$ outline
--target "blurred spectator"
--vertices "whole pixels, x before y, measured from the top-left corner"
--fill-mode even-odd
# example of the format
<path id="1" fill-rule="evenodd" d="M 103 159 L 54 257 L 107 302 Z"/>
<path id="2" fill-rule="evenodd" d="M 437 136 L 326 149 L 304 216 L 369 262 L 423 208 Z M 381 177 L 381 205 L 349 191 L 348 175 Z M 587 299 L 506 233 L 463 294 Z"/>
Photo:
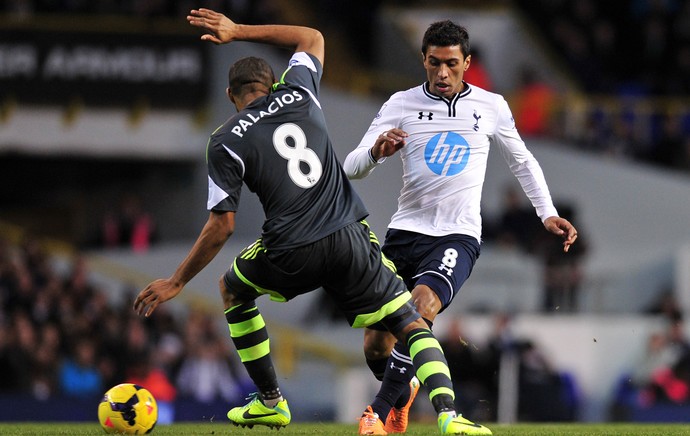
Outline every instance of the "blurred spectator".
<path id="1" fill-rule="evenodd" d="M 0 374 L 0 389 L 14 393 L 26 392 L 30 391 L 31 383 L 29 370 L 32 364 L 32 354 L 36 347 L 35 332 L 28 318 L 24 312 L 15 312 L 12 316 L 7 329 L 2 329 L 3 333 L 0 337 L 2 349 L 0 351 L 0 367 L 3 371 Z"/>
<path id="2" fill-rule="evenodd" d="M 456 405 L 468 419 L 477 421 L 481 420 L 486 421 L 496 416 L 491 409 L 495 409 L 495 404 L 490 399 L 489 387 L 486 382 L 477 347 L 464 333 L 460 319 L 456 317 L 451 320 L 446 333 L 439 341 L 446 357 L 453 382 L 456 400 Z"/>
<path id="3" fill-rule="evenodd" d="M 503 366 L 511 359 L 504 359 L 510 354 L 516 352 L 516 347 L 519 340 L 514 334 L 512 330 L 512 319 L 510 314 L 499 312 L 494 315 L 493 320 L 493 329 L 489 336 L 486 349 L 482 356 L 482 363 L 484 382 L 489 392 L 487 402 L 492 405 L 491 410 L 491 420 L 495 421 L 497 418 L 497 410 L 499 390 L 499 374 L 501 370 L 502 360 L 504 361 Z"/>
<path id="4" fill-rule="evenodd" d="M 240 403 L 248 392 L 245 392 L 248 376 L 235 354 L 230 352 L 228 342 L 220 337 L 210 317 L 204 312 L 196 309 L 189 314 L 183 334 L 183 339 L 186 346 L 187 354 L 183 357 L 175 380 L 178 387 L 180 396 L 184 396 L 206 403 L 221 399 L 231 403 Z"/>
<path id="5" fill-rule="evenodd" d="M 617 158 L 645 158 L 649 153 L 650 145 L 648 139 L 642 137 L 639 126 L 640 121 L 633 110 L 622 107 L 617 113 L 611 114 L 609 118 L 610 126 L 610 130 L 604 142 L 598 146 L 600 151 L 610 157 Z"/>
<path id="6" fill-rule="evenodd" d="M 234 377 L 223 345 L 225 341 L 221 341 L 216 338 L 205 338 L 195 344 L 183 361 L 176 380 L 181 395 L 190 397 L 204 403 L 209 403 L 218 399 L 222 399 L 231 404 L 239 404 L 244 397 L 245 392 L 243 392 L 238 381 Z"/>
<path id="7" fill-rule="evenodd" d="M 154 353 L 156 357 L 156 364 L 164 370 L 168 374 L 176 373 L 186 350 L 180 331 L 181 327 L 167 306 L 158 308 L 156 317 L 153 321 L 152 329 L 156 332 Z"/>
<path id="8" fill-rule="evenodd" d="M 681 149 L 681 153 L 679 158 L 676 162 L 676 167 L 689 173 L 690 173 L 690 135 L 687 135 L 682 144 Z"/>
<path id="9" fill-rule="evenodd" d="M 509 184 L 503 190 L 503 200 L 499 218 L 495 224 L 488 224 L 491 230 L 487 229 L 485 238 L 484 239 L 488 241 L 494 241 L 502 247 L 516 249 L 528 253 L 533 253 L 537 233 L 541 231 L 542 226 L 533 208 L 529 207 L 525 203 L 525 197 L 522 192 L 515 185 Z"/>
<path id="10" fill-rule="evenodd" d="M 490 384 L 491 397 L 496 405 L 499 388 L 499 371 L 509 370 L 506 365 L 516 364 L 518 372 L 518 420 L 523 421 L 545 422 L 543 421 L 575 421 L 579 405 L 579 397 L 575 381 L 571 375 L 553 367 L 545 355 L 532 340 L 515 336 L 511 327 L 511 315 L 499 312 L 494 318 L 494 329 L 489 338 L 488 346 L 483 365 L 488 372 Z M 517 361 L 510 359 L 510 355 L 517 357 Z"/>
<path id="11" fill-rule="evenodd" d="M 481 53 L 481 49 L 474 47 L 471 50 L 471 61 L 470 66 L 463 76 L 463 80 L 472 85 L 479 87 L 488 91 L 493 91 L 493 83 L 487 70 L 483 62 L 483 58 Z"/>
<path id="12" fill-rule="evenodd" d="M 177 393 L 176 389 L 168 375 L 160 367 L 152 365 L 153 355 L 149 351 L 133 359 L 128 365 L 129 372 L 124 382 L 136 384 L 145 388 L 151 393 L 156 400 L 158 408 L 158 424 L 166 425 L 174 422 L 174 403 Z"/>
<path id="13" fill-rule="evenodd" d="M 668 324 L 666 331 L 651 333 L 647 341 L 647 345 L 642 354 L 635 363 L 629 374 L 624 374 L 619 381 L 612 410 L 615 420 L 629 419 L 632 412 L 636 409 L 643 408 L 647 409 L 656 405 L 690 405 L 690 343 L 685 335 L 682 314 L 674 313 L 667 318 Z"/>
<path id="14" fill-rule="evenodd" d="M 151 215 L 143 210 L 141 204 L 141 200 L 137 197 L 133 195 L 127 195 L 120 201 L 119 210 L 108 212 L 103 218 L 101 225 L 101 245 L 106 248 L 129 247 L 136 252 L 146 252 L 157 237 L 155 224 Z"/>
<path id="15" fill-rule="evenodd" d="M 33 357 L 33 361 L 31 375 L 32 384 L 31 388 L 33 396 L 40 400 L 46 400 L 58 393 L 58 374 L 61 339 L 56 324 L 48 323 L 43 325 L 40 331 L 40 341 Z"/>
<path id="16" fill-rule="evenodd" d="M 670 345 L 665 333 L 655 332 L 649 336 L 646 347 L 639 359 L 635 364 L 630 377 L 633 386 L 640 388 L 647 388 L 652 382 L 654 375 L 661 370 L 669 369 L 679 358 L 678 352 Z"/>
<path id="17" fill-rule="evenodd" d="M 573 244 L 567 253 L 563 251 L 563 246 L 560 240 L 556 238 L 548 238 L 540 237 L 536 244 L 535 252 L 541 259 L 543 263 L 543 277 L 542 281 L 543 291 L 543 300 L 542 307 L 545 312 L 559 311 L 564 312 L 575 312 L 579 310 L 581 288 L 584 277 L 582 264 L 588 249 L 588 243 L 586 233 L 576 217 L 575 208 L 568 204 L 556 204 L 560 216 L 568 220 L 579 229 L 577 244 Z"/>
<path id="18" fill-rule="evenodd" d="M 520 421 L 527 422 L 552 422 L 575 421 L 578 407 L 578 396 L 573 378 L 566 373 L 562 373 L 554 368 L 545 355 L 533 342 L 527 340 L 520 343 L 518 348 L 520 364 L 519 369 L 519 399 L 518 416 Z"/>
<path id="19" fill-rule="evenodd" d="M 668 366 L 659 368 L 651 374 L 651 380 L 646 390 L 649 400 L 653 402 L 684 404 L 690 403 L 690 343 L 685 335 L 682 315 L 678 314 L 669 318 L 669 322 L 666 340 L 668 349 L 673 359 Z"/>
<path id="20" fill-rule="evenodd" d="M 125 335 L 126 352 L 122 355 L 120 364 L 126 367 L 139 361 L 140 357 L 147 354 L 153 343 L 150 333 L 141 319 L 132 314 L 126 319 L 124 331 Z"/>
<path id="21" fill-rule="evenodd" d="M 69 396 L 85 398 L 96 398 L 103 394 L 104 390 L 103 380 L 96 364 L 96 354 L 97 350 L 93 341 L 87 338 L 82 338 L 76 342 L 71 356 L 64 359 L 59 372 L 59 381 L 61 392 Z"/>
<path id="22" fill-rule="evenodd" d="M 579 229 L 577 244 L 572 245 L 567 253 L 563 251 L 562 241 L 550 234 L 546 234 L 541 230 L 543 226 L 531 207 L 523 204 L 523 197 L 513 185 L 507 185 L 503 192 L 503 205 L 499 219 L 494 222 L 487 222 L 485 226 L 484 241 L 497 243 L 500 247 L 519 250 L 524 253 L 533 255 L 540 259 L 543 265 L 542 274 L 542 307 L 544 311 L 555 311 L 573 312 L 578 310 L 580 289 L 584 278 L 583 261 L 588 249 L 587 237 L 576 217 L 575 209 L 572 205 L 565 203 L 555 204 L 560 216 L 568 220 Z"/>
<path id="23" fill-rule="evenodd" d="M 522 66 L 520 73 L 520 85 L 514 97 L 513 110 L 516 126 L 523 136 L 542 136 L 551 132 L 551 124 L 553 111 L 556 103 L 556 93 L 552 88 L 538 77 L 537 71 L 532 68 L 527 66 Z"/>
<path id="24" fill-rule="evenodd" d="M 690 354 L 690 340 L 686 337 L 684 319 L 682 313 L 676 313 L 668 317 L 668 339 L 671 346 L 676 349 L 680 356 Z"/>
<path id="25" fill-rule="evenodd" d="M 666 113 L 662 117 L 661 133 L 658 139 L 652 146 L 649 159 L 652 162 L 669 168 L 678 166 L 682 166 L 685 162 L 684 156 L 685 152 L 684 148 L 686 140 L 686 136 L 683 131 L 681 119 L 678 115 Z"/>
<path id="26" fill-rule="evenodd" d="M 672 288 L 668 289 L 664 288 L 656 299 L 649 305 L 645 311 L 645 313 L 655 315 L 663 315 L 668 319 L 679 319 L 682 315 L 682 309 L 678 301 Z"/>

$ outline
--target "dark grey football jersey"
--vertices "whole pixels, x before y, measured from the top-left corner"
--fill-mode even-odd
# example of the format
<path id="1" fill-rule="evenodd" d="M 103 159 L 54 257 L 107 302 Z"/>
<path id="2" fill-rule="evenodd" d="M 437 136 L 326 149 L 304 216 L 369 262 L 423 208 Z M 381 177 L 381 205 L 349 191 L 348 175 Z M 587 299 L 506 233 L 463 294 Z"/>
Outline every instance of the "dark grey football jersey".
<path id="1" fill-rule="evenodd" d="M 303 52 L 294 54 L 287 70 L 269 95 L 254 101 L 216 130 L 211 136 L 207 149 L 209 184 L 208 209 L 216 211 L 237 211 L 243 182 L 260 198 L 266 218 L 262 231 L 263 245 L 270 249 L 282 249 L 298 247 L 318 240 L 351 223 L 365 218 L 368 214 L 361 200 L 352 187 L 334 153 L 318 96 L 322 67 L 315 57 Z"/>

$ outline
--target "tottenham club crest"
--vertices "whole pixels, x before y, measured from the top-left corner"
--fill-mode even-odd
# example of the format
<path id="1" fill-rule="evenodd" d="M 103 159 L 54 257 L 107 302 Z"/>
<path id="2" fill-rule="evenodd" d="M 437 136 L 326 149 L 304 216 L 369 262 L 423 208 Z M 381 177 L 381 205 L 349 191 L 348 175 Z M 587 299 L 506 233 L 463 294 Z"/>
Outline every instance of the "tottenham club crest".
<path id="1" fill-rule="evenodd" d="M 468 162 L 470 154 L 470 148 L 468 142 L 460 135 L 454 132 L 443 132 L 432 137 L 425 147 L 425 160 L 430 170 L 436 174 L 443 176 L 452 176 L 457 174 L 465 168 Z"/>
<path id="2" fill-rule="evenodd" d="M 474 131 L 478 131 L 479 129 L 479 120 L 481 119 L 481 115 L 478 114 L 476 110 L 474 110 L 473 116 L 475 120 L 475 124 L 473 126 Z"/>

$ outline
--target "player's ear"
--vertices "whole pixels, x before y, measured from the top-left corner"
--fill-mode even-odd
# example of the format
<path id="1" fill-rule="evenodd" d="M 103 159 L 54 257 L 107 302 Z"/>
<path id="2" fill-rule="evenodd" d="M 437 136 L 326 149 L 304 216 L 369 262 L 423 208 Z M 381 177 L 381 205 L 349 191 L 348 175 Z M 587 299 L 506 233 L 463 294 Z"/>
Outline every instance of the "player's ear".
<path id="1" fill-rule="evenodd" d="M 229 99 L 233 104 L 238 112 L 242 109 L 241 108 L 238 104 L 239 103 L 238 99 L 239 97 L 234 95 L 231 90 L 230 88 L 226 88 L 226 93 Z"/>
<path id="2" fill-rule="evenodd" d="M 471 61 L 471 55 L 469 55 L 465 58 L 464 62 L 464 66 L 463 64 L 464 71 L 467 71 L 470 65 Z"/>

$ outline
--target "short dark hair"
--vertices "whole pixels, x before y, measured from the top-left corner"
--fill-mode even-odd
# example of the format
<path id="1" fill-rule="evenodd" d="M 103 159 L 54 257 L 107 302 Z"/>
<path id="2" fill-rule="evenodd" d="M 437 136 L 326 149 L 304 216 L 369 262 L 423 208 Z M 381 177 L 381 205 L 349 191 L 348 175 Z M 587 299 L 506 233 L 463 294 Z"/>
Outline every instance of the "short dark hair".
<path id="1" fill-rule="evenodd" d="M 251 56 L 240 59 L 233 64 L 229 70 L 228 77 L 229 87 L 233 95 L 239 95 L 243 86 L 248 84 L 255 83 L 264 84 L 269 90 L 275 81 L 275 75 L 270 65 L 263 59 Z"/>
<path id="2" fill-rule="evenodd" d="M 470 54 L 470 49 L 469 36 L 466 28 L 456 24 L 449 20 L 443 20 L 431 24 L 424 33 L 422 44 L 422 52 L 425 56 L 429 46 L 436 46 L 443 47 L 459 45 L 463 56 L 466 57 Z"/>

